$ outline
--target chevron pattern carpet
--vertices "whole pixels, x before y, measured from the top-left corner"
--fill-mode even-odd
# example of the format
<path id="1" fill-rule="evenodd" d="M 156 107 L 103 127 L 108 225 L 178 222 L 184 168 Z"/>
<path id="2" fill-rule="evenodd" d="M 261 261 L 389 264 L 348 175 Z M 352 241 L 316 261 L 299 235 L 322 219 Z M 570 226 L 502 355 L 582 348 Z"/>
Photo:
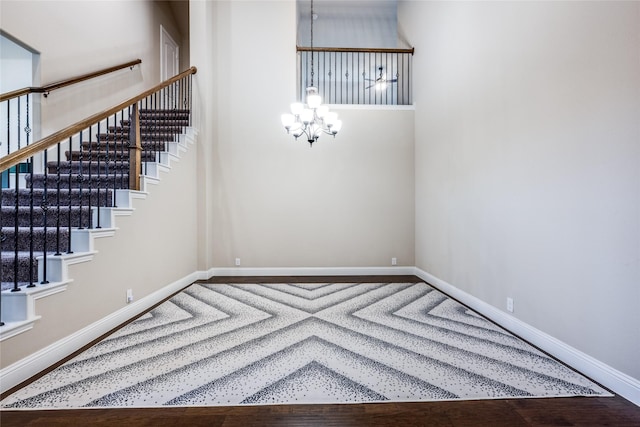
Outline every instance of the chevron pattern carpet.
<path id="1" fill-rule="evenodd" d="M 610 396 L 607 391 L 424 283 L 300 283 L 292 284 L 194 284 L 148 313 L 30 385 L 7 397 L 1 403 L 4 408 L 140 407 L 206 405 L 335 403 L 575 396 Z"/>

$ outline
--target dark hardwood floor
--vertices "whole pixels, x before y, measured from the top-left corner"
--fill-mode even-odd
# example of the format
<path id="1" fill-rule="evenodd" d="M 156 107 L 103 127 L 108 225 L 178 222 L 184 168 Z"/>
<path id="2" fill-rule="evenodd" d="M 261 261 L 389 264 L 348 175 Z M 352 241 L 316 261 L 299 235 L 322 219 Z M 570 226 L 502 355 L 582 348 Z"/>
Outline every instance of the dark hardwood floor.
<path id="1" fill-rule="evenodd" d="M 471 401 L 451 401 L 408 403 L 354 404 L 334 405 L 296 405 L 122 409 L 51 410 L 35 411 L 0 411 L 0 427 L 61 426 L 125 426 L 129 427 L 156 426 L 371 426 L 595 426 L 640 427 L 640 407 L 618 396 L 612 397 L 483 400 Z M 361 276 L 337 277 L 217 277 L 206 282 L 213 283 L 341 282 L 421 282 L 416 276 Z"/>
<path id="2" fill-rule="evenodd" d="M 0 411 L 0 423 L 1 427 L 114 426 L 140 427 L 145 426 L 240 426 L 472 426 L 512 427 L 523 426 L 597 426 L 640 427 L 640 408 L 619 397 L 605 398 L 568 398 L 432 402 L 424 403 L 391 403 L 369 404 L 204 407 L 145 409 L 104 409 L 25 411 Z"/>

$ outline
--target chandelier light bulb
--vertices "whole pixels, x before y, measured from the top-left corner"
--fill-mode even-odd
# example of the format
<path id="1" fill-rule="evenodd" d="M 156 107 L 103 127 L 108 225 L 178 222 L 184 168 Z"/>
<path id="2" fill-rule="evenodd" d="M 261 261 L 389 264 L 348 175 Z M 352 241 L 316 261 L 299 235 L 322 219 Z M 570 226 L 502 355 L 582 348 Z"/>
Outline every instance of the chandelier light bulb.
<path id="1" fill-rule="evenodd" d="M 307 104 L 309 108 L 313 109 L 317 109 L 321 104 L 321 97 L 317 92 L 317 88 L 313 87 L 309 87 L 308 89 L 307 87 Z"/>
<path id="2" fill-rule="evenodd" d="M 281 119 L 283 125 L 287 131 L 289 131 L 291 127 L 295 122 L 295 116 L 292 114 L 285 113 L 287 114 L 282 114 Z"/>
<path id="3" fill-rule="evenodd" d="M 338 133 L 341 130 L 342 126 L 342 120 L 336 120 L 334 124 L 330 127 L 331 133 L 334 135 Z"/>

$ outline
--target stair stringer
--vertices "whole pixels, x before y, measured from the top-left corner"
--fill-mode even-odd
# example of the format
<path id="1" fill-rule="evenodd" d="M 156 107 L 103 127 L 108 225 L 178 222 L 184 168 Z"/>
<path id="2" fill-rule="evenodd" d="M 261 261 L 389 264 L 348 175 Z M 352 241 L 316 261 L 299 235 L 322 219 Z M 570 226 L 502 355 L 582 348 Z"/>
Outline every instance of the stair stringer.
<path id="1" fill-rule="evenodd" d="M 100 228 L 84 229 L 72 229 L 71 234 L 71 253 L 59 255 L 48 255 L 46 261 L 48 283 L 39 283 L 33 288 L 23 287 L 18 292 L 2 291 L 1 307 L 5 324 L 0 327 L 0 342 L 29 331 L 42 316 L 38 315 L 36 309 L 37 300 L 63 292 L 73 280 L 69 274 L 69 266 L 91 261 L 98 252 L 95 248 L 96 239 L 115 236 L 117 230 L 116 217 L 132 215 L 135 210 L 133 201 L 146 199 L 149 187 L 161 183 L 161 173 L 171 172 L 171 162 L 180 162 L 180 155 L 188 150 L 188 145 L 194 145 L 197 133 L 195 129 L 189 127 L 184 129 L 184 133 L 176 136 L 176 141 L 167 143 L 167 152 L 158 153 L 157 162 L 148 162 L 146 174 L 141 174 L 141 191 L 115 189 L 115 207 L 106 207 L 92 208 L 93 222 L 97 224 L 98 210 L 100 210 Z M 38 270 L 39 282 L 44 276 L 44 257 L 38 257 Z"/>

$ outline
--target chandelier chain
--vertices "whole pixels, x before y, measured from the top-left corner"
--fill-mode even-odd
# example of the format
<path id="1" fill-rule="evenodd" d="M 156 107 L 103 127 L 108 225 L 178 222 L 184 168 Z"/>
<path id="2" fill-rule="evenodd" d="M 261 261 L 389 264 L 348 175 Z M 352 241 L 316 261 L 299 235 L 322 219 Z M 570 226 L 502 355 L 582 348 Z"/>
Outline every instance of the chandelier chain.
<path id="1" fill-rule="evenodd" d="M 314 62 L 313 41 L 313 29 L 314 13 L 313 0 L 311 0 L 310 26 L 310 32 L 311 40 L 310 38 L 311 54 L 311 86 L 315 85 L 314 84 Z"/>

